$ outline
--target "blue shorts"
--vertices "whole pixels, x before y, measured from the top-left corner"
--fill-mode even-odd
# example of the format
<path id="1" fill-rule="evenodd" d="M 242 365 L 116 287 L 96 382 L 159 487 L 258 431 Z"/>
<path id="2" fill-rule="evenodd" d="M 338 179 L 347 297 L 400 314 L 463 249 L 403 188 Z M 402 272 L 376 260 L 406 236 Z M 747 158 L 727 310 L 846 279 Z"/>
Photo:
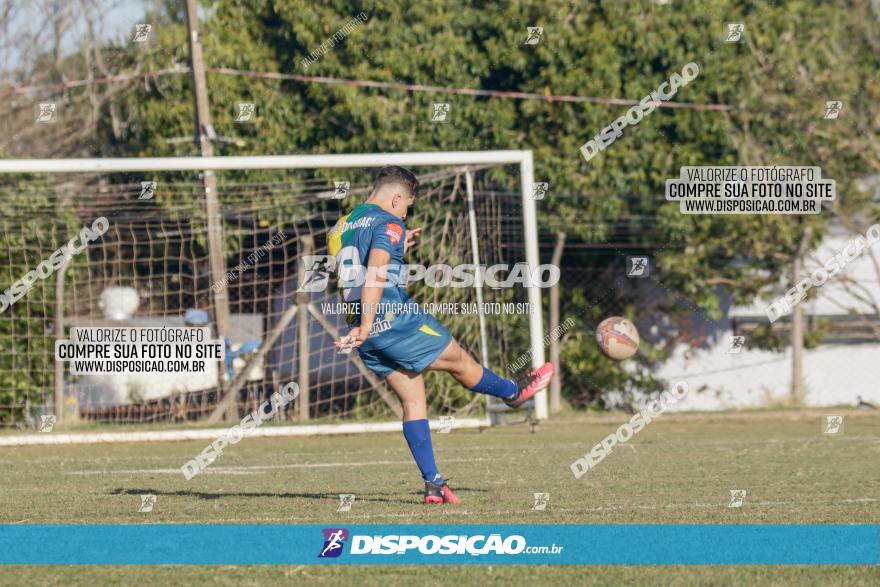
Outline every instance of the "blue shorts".
<path id="1" fill-rule="evenodd" d="M 421 373 L 440 356 L 452 340 L 451 333 L 432 316 L 428 315 L 426 324 L 415 330 L 411 336 L 400 340 L 384 348 L 365 350 L 358 348 L 359 354 L 365 365 L 377 375 L 383 379 L 393 372 L 402 368 L 417 373 Z"/>

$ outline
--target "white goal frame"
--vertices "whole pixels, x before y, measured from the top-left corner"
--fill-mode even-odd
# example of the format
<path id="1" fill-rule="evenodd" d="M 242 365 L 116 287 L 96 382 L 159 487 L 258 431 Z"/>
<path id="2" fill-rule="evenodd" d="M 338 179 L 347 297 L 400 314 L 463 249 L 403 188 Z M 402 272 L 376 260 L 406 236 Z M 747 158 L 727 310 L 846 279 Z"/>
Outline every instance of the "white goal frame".
<path id="1" fill-rule="evenodd" d="M 35 173 L 73 173 L 106 172 L 228 170 L 247 169 L 299 169 L 380 167 L 389 165 L 410 166 L 453 166 L 502 165 L 519 164 L 520 176 L 526 261 L 532 268 L 540 264 L 535 200 L 533 196 L 534 167 L 532 150 L 500 150 L 495 151 L 482 151 L 394 153 L 258 156 L 172 157 L 49 159 L 0 159 L 0 174 Z M 538 311 L 529 314 L 530 346 L 532 365 L 537 368 L 545 362 L 543 339 L 543 307 L 540 287 L 526 288 L 530 306 Z M 537 419 L 542 420 L 548 417 L 547 389 L 534 396 L 534 412 Z M 355 428 L 363 427 L 363 432 L 370 431 L 370 424 L 344 424 L 347 433 L 356 432 Z M 467 172 L 469 199 L 473 199 L 472 176 Z M 480 313 L 481 331 L 485 332 L 484 315 Z M 473 208 L 471 207 L 471 226 L 473 226 Z M 465 422 L 456 422 L 456 427 Z"/>

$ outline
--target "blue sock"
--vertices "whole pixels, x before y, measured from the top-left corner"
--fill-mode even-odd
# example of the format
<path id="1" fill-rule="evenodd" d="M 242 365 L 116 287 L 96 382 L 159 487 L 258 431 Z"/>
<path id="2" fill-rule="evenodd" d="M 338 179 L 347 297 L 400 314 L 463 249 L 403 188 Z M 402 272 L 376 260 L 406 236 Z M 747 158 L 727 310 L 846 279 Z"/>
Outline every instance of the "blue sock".
<path id="1" fill-rule="evenodd" d="M 427 419 L 422 419 L 418 420 L 412 420 L 403 422 L 403 433 L 408 444 L 411 452 L 425 480 L 437 483 L 442 485 L 443 481 L 437 470 L 432 445 L 429 424 Z"/>
<path id="2" fill-rule="evenodd" d="M 501 378 L 486 367 L 483 367 L 483 373 L 480 381 L 474 386 L 469 388 L 470 390 L 489 395 L 501 398 L 513 398 L 517 392 L 517 388 L 516 384 L 513 380 Z"/>

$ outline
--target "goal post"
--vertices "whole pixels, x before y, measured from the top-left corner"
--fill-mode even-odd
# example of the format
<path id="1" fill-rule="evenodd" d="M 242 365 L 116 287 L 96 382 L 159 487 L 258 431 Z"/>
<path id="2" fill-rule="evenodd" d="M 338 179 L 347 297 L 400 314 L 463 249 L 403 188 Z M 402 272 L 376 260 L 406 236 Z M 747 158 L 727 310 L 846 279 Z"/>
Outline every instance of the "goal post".
<path id="1" fill-rule="evenodd" d="M 466 213 L 470 232 L 468 240 L 476 245 L 478 241 L 476 231 L 483 228 L 477 227 L 473 202 L 480 204 L 481 193 L 479 189 L 475 193 L 473 171 L 513 166 L 518 174 L 519 190 L 519 206 L 522 221 L 516 238 L 521 238 L 522 252 L 529 267 L 534 268 L 540 266 L 536 206 L 533 194 L 533 157 L 531 151 L 510 150 L 506 151 L 484 151 L 404 153 L 252 156 L 127 158 L 87 159 L 61 159 L 0 160 L 0 182 L 6 177 L 28 174 L 67 176 L 116 176 L 120 174 L 129 178 L 134 174 L 167 174 L 177 172 L 225 172 L 238 173 L 265 170 L 289 171 L 296 170 L 348 169 L 352 170 L 395 165 L 423 169 L 437 169 L 434 185 L 442 185 L 451 190 L 458 190 L 458 178 L 462 177 L 462 192 L 466 192 L 470 205 Z M 541 289 L 537 287 L 526 287 L 525 295 L 533 311 L 528 313 L 528 352 L 533 366 L 540 366 L 545 361 Z M 283 192 L 286 184 L 279 182 L 270 189 L 261 184 L 241 184 L 233 190 L 239 207 L 234 211 L 225 214 L 239 216 L 239 226 L 242 222 L 240 210 L 248 210 L 249 189 L 256 190 L 258 196 L 265 193 L 278 194 Z M 161 232 L 151 232 L 145 237 L 155 240 L 155 234 L 176 234 L 190 231 L 194 233 L 201 229 L 199 223 L 187 221 L 182 212 L 171 230 L 164 224 Z M 547 419 L 547 392 L 543 391 L 534 398 L 534 412 L 537 419 Z M 438 230 L 442 227 L 442 243 L 456 238 L 452 227 L 457 226 L 447 212 L 444 223 L 437 219 Z M 487 353 L 486 317 L 479 313 L 481 357 L 485 361 Z M 136 257 L 145 236 L 125 242 L 118 250 Z M 310 251 L 301 247 L 300 242 L 308 243 L 312 236 L 297 234 L 296 251 L 290 255 L 299 256 Z M 173 197 L 192 197 L 194 192 L 189 192 L 184 181 L 175 186 Z M 63 271 L 61 276 L 49 279 L 53 286 L 53 291 L 64 292 Z M 153 252 L 144 254 L 149 258 L 139 265 L 139 270 L 155 271 L 149 262 L 155 261 Z M 259 336 L 273 335 L 283 344 L 285 333 L 274 332 L 268 327 Z M 288 304 L 298 304 L 295 291 L 291 297 L 286 290 L 284 294 Z M 447 177 L 452 177 L 452 170 L 456 173 L 455 185 L 451 187 L 446 186 Z M 246 369 L 237 371 L 239 375 L 250 372 L 252 364 L 246 363 Z M 316 308 L 303 305 L 303 314 L 307 311 L 314 314 Z M 473 259 L 479 259 L 482 252 L 474 248 Z M 68 200 L 76 200 L 77 194 L 64 196 Z M 299 319 L 300 334 L 305 323 L 304 319 Z M 3 228 L 8 231 L 12 224 L 8 221 Z M 55 381 L 54 390 L 64 389 Z M 256 247 L 256 240 L 250 237 L 251 246 Z M 359 376 L 369 378 L 362 368 Z M 261 358 L 265 358 L 267 349 L 263 348 Z M 297 319 L 293 319 L 293 329 L 297 328 Z M 210 296 L 207 292 L 201 291 L 201 297 Z M 50 405 L 59 399 L 53 396 L 53 402 L 43 402 Z M 221 226 L 230 221 L 228 217 L 221 222 Z M 183 254 L 177 250 L 166 255 Z M 63 309 L 63 301 L 59 300 L 57 306 Z M 300 361 L 300 369 L 309 363 Z M 234 235 L 243 241 L 248 240 L 240 235 Z M 478 292 L 478 299 L 483 300 L 482 292 Z M 33 260 L 33 264 L 39 263 L 41 257 Z M 4 290 L 10 284 L 0 284 Z M 454 249 L 464 253 L 464 244 L 461 249 Z M 0 409 L 5 402 L 0 398 Z M 494 210 L 494 214 L 503 214 L 498 210 Z M 184 301 L 179 301 L 180 307 L 183 308 Z M 359 196 L 367 193 L 361 189 Z M 329 405 L 334 399 L 326 399 Z M 0 313 L 0 322 L 5 318 Z M 56 205 L 48 202 L 47 207 Z M 445 200 L 438 199 L 438 205 Z M 457 260 L 467 263 L 471 260 Z M 53 379 L 50 374 L 46 380 Z M 317 185 L 317 179 L 311 183 Z M 0 197 L 4 197 L 1 188 Z M 173 280 L 173 276 L 164 278 Z M 4 332 L 0 328 L 0 337 Z M 334 413 L 332 408 L 327 413 Z"/>

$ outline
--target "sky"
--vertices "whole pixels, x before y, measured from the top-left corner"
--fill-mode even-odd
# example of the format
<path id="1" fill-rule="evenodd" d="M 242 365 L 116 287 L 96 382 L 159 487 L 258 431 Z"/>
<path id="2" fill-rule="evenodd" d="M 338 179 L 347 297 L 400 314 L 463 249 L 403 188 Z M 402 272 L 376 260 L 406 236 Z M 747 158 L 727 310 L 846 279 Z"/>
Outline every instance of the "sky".
<path id="1" fill-rule="evenodd" d="M 65 55 L 76 50 L 86 31 L 86 20 L 80 3 L 72 0 L 0 0 L 0 7 L 10 3 L 13 7 L 13 13 L 7 22 L 0 23 L 0 85 L 9 84 L 9 72 L 17 69 L 21 64 L 21 60 L 32 57 L 29 51 L 34 39 L 44 50 L 51 50 L 52 41 L 46 21 L 43 5 L 69 5 L 74 16 L 72 25 L 62 36 L 62 50 Z M 98 0 L 99 10 L 90 15 L 93 20 L 97 36 L 104 40 L 115 40 L 120 41 L 131 36 L 135 24 L 143 21 L 146 10 L 156 4 L 156 0 Z"/>

